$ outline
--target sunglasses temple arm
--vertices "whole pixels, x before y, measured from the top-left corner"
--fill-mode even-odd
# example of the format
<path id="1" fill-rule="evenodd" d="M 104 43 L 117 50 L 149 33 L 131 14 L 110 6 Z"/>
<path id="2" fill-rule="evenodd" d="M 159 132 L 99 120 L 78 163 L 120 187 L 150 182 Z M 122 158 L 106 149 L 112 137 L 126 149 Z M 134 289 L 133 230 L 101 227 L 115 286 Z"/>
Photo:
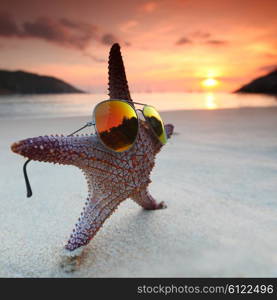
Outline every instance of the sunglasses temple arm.
<path id="1" fill-rule="evenodd" d="M 28 176 L 27 171 L 27 165 L 31 160 L 32 159 L 28 159 L 24 164 L 23 167 L 23 171 L 25 182 L 26 187 L 27 195 L 28 198 L 32 196 L 32 191 Z M 84 125 L 84 126 L 72 133 L 67 136 L 71 136 L 85 128 L 96 124 L 92 123 L 94 122 L 89 122 Z"/>
<path id="2" fill-rule="evenodd" d="M 67 136 L 71 136 L 85 128 L 96 124 L 92 122 L 87 122 L 84 126 L 70 134 Z"/>
<path id="3" fill-rule="evenodd" d="M 131 101 L 127 101 L 127 102 L 139 105 L 147 106 L 147 104 L 137 102 Z"/>
<path id="4" fill-rule="evenodd" d="M 27 172 L 27 168 L 26 170 L 27 165 L 31 160 L 32 159 L 28 159 L 24 164 L 23 169 L 23 171 L 25 182 L 27 192 L 27 196 L 28 198 L 32 196 L 32 191 L 28 177 Z"/>

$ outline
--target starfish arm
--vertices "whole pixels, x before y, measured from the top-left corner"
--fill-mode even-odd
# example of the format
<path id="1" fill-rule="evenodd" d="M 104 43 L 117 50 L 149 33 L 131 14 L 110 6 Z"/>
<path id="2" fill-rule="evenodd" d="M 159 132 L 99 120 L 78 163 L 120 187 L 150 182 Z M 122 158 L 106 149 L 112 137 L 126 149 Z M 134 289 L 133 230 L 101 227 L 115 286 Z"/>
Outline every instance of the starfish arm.
<path id="1" fill-rule="evenodd" d="M 135 201 L 136 203 L 142 207 L 147 210 L 154 210 L 159 209 L 166 208 L 166 206 L 164 202 L 161 202 L 159 203 L 152 197 L 147 188 L 146 188 L 134 193 L 131 197 L 131 199 Z"/>
<path id="2" fill-rule="evenodd" d="M 166 134 L 167 134 L 167 138 L 170 138 L 172 135 L 174 131 L 174 125 L 170 124 L 166 124 L 165 126 Z"/>
<path id="3" fill-rule="evenodd" d="M 131 98 L 130 94 L 127 80 L 124 66 L 120 50 L 120 46 L 118 44 L 114 44 L 111 49 L 110 51 L 109 60 L 109 92 L 110 99 L 123 99 L 132 101 Z"/>
<path id="4" fill-rule="evenodd" d="M 97 140 L 94 135 L 84 136 L 59 136 L 48 135 L 25 139 L 13 144 L 11 147 L 12 151 L 21 155 L 27 158 L 38 161 L 56 163 L 68 165 L 77 165 L 81 167 L 86 164 L 88 159 L 94 160 L 97 150 L 103 148 Z"/>
<path id="5" fill-rule="evenodd" d="M 103 195 L 98 197 L 94 196 L 87 198 L 87 201 L 82 213 L 65 247 L 66 250 L 73 251 L 81 247 L 86 246 L 95 235 L 101 227 L 107 218 L 114 212 L 117 207 L 122 201 L 127 198 L 117 193 L 115 194 L 110 194 L 103 196 Z"/>

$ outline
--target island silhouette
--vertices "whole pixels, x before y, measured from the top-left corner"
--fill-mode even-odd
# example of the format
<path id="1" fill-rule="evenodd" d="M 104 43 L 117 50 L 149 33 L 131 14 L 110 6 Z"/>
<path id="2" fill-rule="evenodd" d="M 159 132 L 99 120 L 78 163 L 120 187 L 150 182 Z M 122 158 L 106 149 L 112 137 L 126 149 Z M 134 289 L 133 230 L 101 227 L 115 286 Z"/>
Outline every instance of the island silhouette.
<path id="1" fill-rule="evenodd" d="M 44 94 L 67 93 L 84 93 L 84 91 L 80 90 L 69 84 L 60 79 L 54 77 L 48 76 L 44 76 L 28 72 L 22 71 L 16 71 L 0 70 L 0 94 Z"/>
<path id="2" fill-rule="evenodd" d="M 277 95 L 277 67 L 275 70 L 271 72 L 266 75 L 259 77 L 253 80 L 249 83 L 243 86 L 234 92 L 238 93 L 257 93 L 270 94 Z"/>

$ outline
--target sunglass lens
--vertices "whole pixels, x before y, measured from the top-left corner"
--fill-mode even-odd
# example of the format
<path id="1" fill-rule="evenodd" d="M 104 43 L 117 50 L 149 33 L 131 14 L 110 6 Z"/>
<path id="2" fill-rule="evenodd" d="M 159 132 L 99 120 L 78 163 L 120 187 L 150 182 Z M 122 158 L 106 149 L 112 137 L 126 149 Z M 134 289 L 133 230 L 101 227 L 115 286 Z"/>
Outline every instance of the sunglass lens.
<path id="1" fill-rule="evenodd" d="M 135 109 L 131 105 L 127 103 L 122 101 L 113 100 L 111 101 L 106 101 L 101 103 L 96 106 L 94 114 L 95 119 L 95 123 L 98 134 L 102 142 L 109 148 L 117 152 L 122 152 L 128 150 L 134 143 L 136 139 L 138 131 L 138 120 L 137 115 Z"/>
<path id="2" fill-rule="evenodd" d="M 146 105 L 143 109 L 143 114 L 145 118 L 148 122 L 156 135 L 162 144 L 166 144 L 167 140 L 167 138 L 163 122 L 161 117 L 154 107 Z"/>

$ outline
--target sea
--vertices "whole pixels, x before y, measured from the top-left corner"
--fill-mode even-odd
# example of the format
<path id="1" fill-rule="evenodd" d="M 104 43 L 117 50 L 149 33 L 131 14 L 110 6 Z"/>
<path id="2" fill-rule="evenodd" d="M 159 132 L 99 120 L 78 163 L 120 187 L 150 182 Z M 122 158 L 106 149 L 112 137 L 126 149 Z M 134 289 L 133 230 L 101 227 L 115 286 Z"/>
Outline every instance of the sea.
<path id="1" fill-rule="evenodd" d="M 109 98 L 104 94 L 45 94 L 43 95 L 0 95 L 0 119 L 17 119 L 71 117 L 76 116 L 87 116 L 91 115 L 96 104 Z M 259 94 L 246 94 L 224 93 L 216 93 L 209 92 L 205 93 L 136 93 L 132 94 L 132 99 L 137 102 L 145 103 L 154 106 L 159 111 L 190 110 L 194 110 L 235 109 L 239 109 L 247 107 L 270 107 L 277 106 L 277 97 Z"/>

